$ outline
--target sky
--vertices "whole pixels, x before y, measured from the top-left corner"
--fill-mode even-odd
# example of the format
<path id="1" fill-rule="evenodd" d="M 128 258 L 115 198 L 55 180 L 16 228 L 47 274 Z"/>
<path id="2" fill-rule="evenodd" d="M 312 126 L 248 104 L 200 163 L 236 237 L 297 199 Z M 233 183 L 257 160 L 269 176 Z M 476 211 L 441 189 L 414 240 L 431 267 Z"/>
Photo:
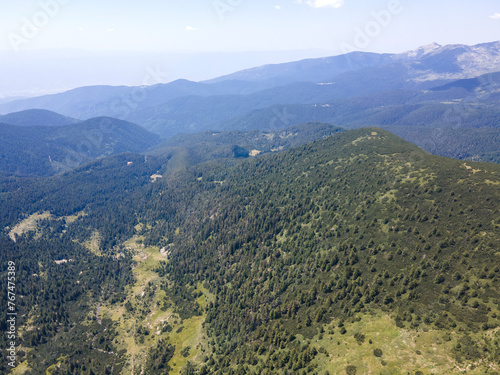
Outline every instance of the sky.
<path id="1" fill-rule="evenodd" d="M 359 50 L 379 52 L 400 52 L 433 42 L 444 44 L 456 43 L 473 44 L 500 39 L 500 2 L 496 0 L 296 0 L 55 0 L 0 0 L 0 50 L 17 50 L 74 48 L 90 50 L 165 51 L 215 52 L 226 51 L 266 51 L 304 49 L 318 49 L 337 51 L 348 45 Z M 358 37 L 363 32 L 368 38 Z"/>
<path id="2" fill-rule="evenodd" d="M 394 53 L 408 51 L 433 42 L 441 44 L 475 44 L 500 40 L 500 1 L 494 0 L 141 0 L 0 0 L 0 98 L 19 96 L 31 96 L 61 91 L 85 85 L 109 84 L 139 85 L 151 69 L 162 69 L 166 73 L 156 82 L 161 83 L 181 78 L 203 80 L 254 66 L 339 54 L 356 50 L 369 52 Z"/>

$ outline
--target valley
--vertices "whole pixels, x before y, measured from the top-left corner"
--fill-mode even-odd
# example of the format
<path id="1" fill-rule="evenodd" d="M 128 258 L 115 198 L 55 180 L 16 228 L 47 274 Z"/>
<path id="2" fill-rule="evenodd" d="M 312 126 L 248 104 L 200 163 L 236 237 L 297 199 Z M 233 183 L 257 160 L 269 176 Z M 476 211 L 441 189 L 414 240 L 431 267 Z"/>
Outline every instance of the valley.
<path id="1" fill-rule="evenodd" d="M 83 167 L 61 177 L 48 178 L 43 203 L 29 203 L 30 189 L 10 192 L 8 202 L 21 208 L 20 214 L 51 213 L 36 232 L 20 232 L 15 244 L 11 242 L 4 255 L 15 259 L 26 250 L 33 262 L 26 264 L 28 274 L 45 275 L 29 283 L 54 285 L 61 271 L 81 289 L 80 297 L 65 300 L 68 292 L 55 295 L 45 303 L 35 302 L 36 310 L 24 310 L 25 319 L 32 320 L 59 305 L 66 311 L 47 320 L 48 328 L 55 317 L 59 329 L 43 331 L 36 327 L 37 338 L 24 329 L 25 364 L 38 374 L 48 369 L 53 374 L 75 371 L 134 373 L 190 373 L 253 373 L 387 371 L 404 368 L 410 372 L 457 374 L 466 369 L 472 373 L 498 370 L 498 281 L 500 276 L 497 264 L 500 168 L 494 164 L 457 161 L 433 156 L 377 127 L 344 132 L 284 151 L 231 162 L 220 160 L 205 161 L 167 175 L 161 172 L 165 167 L 160 156 L 148 156 L 148 162 L 131 155 Z M 103 179 L 101 192 L 73 195 L 66 205 L 59 195 L 76 181 L 83 189 L 114 170 L 119 179 Z M 73 336 L 80 331 L 81 343 L 74 341 L 71 351 L 82 354 L 62 356 L 58 344 L 67 332 Z M 89 239 L 93 232 L 99 232 L 98 253 L 64 243 Z M 53 249 L 46 254 L 29 252 L 47 241 Z M 135 175 L 144 177 L 126 188 L 119 183 Z M 58 218 L 63 215 L 77 215 L 63 226 Z M 152 183 L 150 176 L 158 170 L 165 177 Z M 120 223 L 101 219 L 111 213 Z M 57 265 L 53 259 L 74 259 L 67 263 Z M 33 354 L 47 352 L 44 363 Z M 133 166 L 126 166 L 125 160 L 134 160 Z M 89 269 L 85 264 L 103 264 Z M 122 269 L 109 274 L 110 267 Z M 15 256 L 13 245 L 22 252 Z M 56 182 L 60 191 L 49 187 Z M 50 256 L 61 245 L 59 254 Z"/>
<path id="2" fill-rule="evenodd" d="M 14 370 L 0 362 L 0 373 L 36 375 L 295 374 L 500 374 L 500 153 L 499 100 L 500 42 L 470 46 L 434 44 L 400 54 L 381 54 L 365 52 L 258 67 L 202 82 L 182 80 L 144 87 L 88 86 L 52 95 L 0 102 L 0 238 L 0 263 L 16 263 L 17 366 Z M 8 300 L 7 270 L 0 270 L 0 297 Z M 139 89 L 146 96 L 132 106 L 120 107 Z M 0 310 L 0 328 L 6 330 L 7 309 Z M 8 347 L 6 335 L 0 335 L 0 346 Z"/>

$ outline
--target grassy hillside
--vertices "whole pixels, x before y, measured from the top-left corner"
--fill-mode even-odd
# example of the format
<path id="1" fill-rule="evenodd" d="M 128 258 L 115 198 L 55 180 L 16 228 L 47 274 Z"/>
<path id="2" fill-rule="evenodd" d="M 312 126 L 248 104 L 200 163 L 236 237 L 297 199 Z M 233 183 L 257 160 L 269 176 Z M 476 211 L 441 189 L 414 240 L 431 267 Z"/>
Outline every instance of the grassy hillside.
<path id="1" fill-rule="evenodd" d="M 22 360 L 34 373 L 71 374 L 103 373 L 188 374 L 327 374 L 404 373 L 421 374 L 497 373 L 500 369 L 499 302 L 500 190 L 500 166 L 493 164 L 458 161 L 431 155 L 382 129 L 366 128 L 341 133 L 282 152 L 244 160 L 232 166 L 222 160 L 199 164 L 169 176 L 165 174 L 169 157 L 122 155 L 100 160 L 70 173 L 25 185 L 22 190 L 7 190 L 0 202 L 4 260 L 29 258 L 19 284 L 30 303 L 22 306 L 21 332 L 24 340 Z M 62 346 L 66 334 L 81 337 L 69 347 Z M 55 266 L 63 266 L 68 287 L 61 283 Z M 35 251 L 44 244 L 58 250 L 50 253 Z M 15 243 L 7 236 L 16 227 Z M 74 259 L 63 264 L 53 262 L 60 259 Z M 47 292 L 32 294 L 29 287 Z M 58 314 L 58 302 L 65 309 Z"/>

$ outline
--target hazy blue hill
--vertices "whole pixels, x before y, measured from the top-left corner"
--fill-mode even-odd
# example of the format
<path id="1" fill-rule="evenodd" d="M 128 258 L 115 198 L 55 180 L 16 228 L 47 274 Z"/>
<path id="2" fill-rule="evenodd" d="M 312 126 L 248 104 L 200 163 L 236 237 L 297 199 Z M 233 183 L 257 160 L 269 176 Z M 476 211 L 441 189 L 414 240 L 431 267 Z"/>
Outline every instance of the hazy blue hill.
<path id="1" fill-rule="evenodd" d="M 234 94 L 244 93 L 248 94 L 268 87 L 259 83 L 250 83 L 234 81 L 229 81 L 211 85 L 184 80 L 179 80 L 166 84 L 158 84 L 146 87 L 108 86 L 95 86 L 83 87 L 61 93 L 8 102 L 0 105 L 0 111 L 5 113 L 35 108 L 42 108 L 78 118 L 84 119 L 101 116 L 108 116 L 118 118 L 128 117 L 130 113 L 143 108 L 150 107 L 164 103 L 179 97 L 196 95 L 203 96 Z"/>
<path id="2" fill-rule="evenodd" d="M 387 64 L 393 61 L 391 54 L 382 54 L 359 52 L 353 52 L 348 54 L 317 59 L 307 59 L 300 61 L 281 64 L 272 64 L 245 70 L 211 80 L 205 82 L 214 83 L 229 80 L 256 81 L 271 83 L 275 85 L 281 85 L 299 81 L 320 83 L 342 73 L 360 70 L 364 68 L 383 65 Z"/>
<path id="3" fill-rule="evenodd" d="M 39 109 L 31 109 L 0 116 L 0 122 L 18 126 L 61 126 L 75 124 L 79 122 L 80 120 L 61 115 L 51 111 Z"/>
<path id="4" fill-rule="evenodd" d="M 239 72 L 210 81 L 199 83 L 182 80 L 150 87 L 146 90 L 140 87 L 119 87 L 103 86 L 85 87 L 58 94 L 0 104 L 0 112 L 4 113 L 34 108 L 43 108 L 76 118 L 87 118 L 105 115 L 125 119 L 150 128 L 159 127 L 158 106 L 172 107 L 178 98 L 197 96 L 201 97 L 239 95 L 250 95 L 247 102 L 252 103 L 257 92 L 262 96 L 260 103 L 267 99 L 266 106 L 283 103 L 280 96 L 282 91 L 289 91 L 287 103 L 304 104 L 319 99 L 313 86 L 301 88 L 297 83 L 314 83 L 331 84 L 328 97 L 321 100 L 359 96 L 401 89 L 425 89 L 445 84 L 453 80 L 475 77 L 485 73 L 499 71 L 500 67 L 499 59 L 500 43 L 492 43 L 484 45 L 468 46 L 459 45 L 445 46 L 425 46 L 417 50 L 401 54 L 379 54 L 355 52 L 345 55 L 265 66 Z M 182 126 L 197 127 L 199 118 L 186 118 Z M 226 110 L 220 107 L 221 118 L 214 121 L 227 120 Z M 267 93 L 277 88 L 274 98 L 266 98 Z M 190 112 L 198 111 L 197 103 L 193 103 Z M 202 122 L 197 131 L 204 130 Z M 247 105 L 243 110 L 250 110 Z M 260 108 L 254 105 L 252 109 Z"/>
<path id="5" fill-rule="evenodd" d="M 164 137 L 168 137 L 180 133 L 194 133 L 209 130 L 226 130 L 221 124 L 234 117 L 240 116 L 253 110 L 268 107 L 274 103 L 285 104 L 305 103 L 326 102 L 329 98 L 341 95 L 342 88 L 332 85 L 322 85 L 304 82 L 291 84 L 285 86 L 269 89 L 246 95 L 187 96 L 174 99 L 166 103 L 134 112 L 127 118 L 132 122 L 140 124 L 147 129 Z M 261 128 L 266 128 L 266 125 L 261 125 Z"/>
<path id="6" fill-rule="evenodd" d="M 448 80 L 426 80 L 419 82 L 413 81 L 411 71 L 404 62 L 395 62 L 389 65 L 368 68 L 353 72 L 346 72 L 321 83 L 294 83 L 244 95 L 233 95 L 201 97 L 197 96 L 178 98 L 166 103 L 136 111 L 130 115 L 129 120 L 144 126 L 149 130 L 165 136 L 170 136 L 179 132 L 195 132 L 210 129 L 218 130 L 239 129 L 245 130 L 266 128 L 271 123 L 276 124 L 276 116 L 274 112 L 276 105 L 295 105 L 297 118 L 294 124 L 312 120 L 336 123 L 342 126 L 352 127 L 365 125 L 390 124 L 401 121 L 399 125 L 418 126 L 435 126 L 450 110 L 450 101 L 480 102 L 480 107 L 468 109 L 457 109 L 463 112 L 468 112 L 468 123 L 471 127 L 492 126 L 496 120 L 495 85 L 495 75 L 476 78 L 480 85 L 472 92 L 454 81 L 447 86 L 441 85 Z M 259 123 L 251 122 L 257 117 L 252 112 L 265 110 L 266 106 L 272 108 L 270 117 Z M 315 104 L 318 109 L 317 117 L 311 117 L 310 108 L 304 109 L 306 104 Z M 485 89 L 488 97 L 483 99 Z M 324 113 L 328 113 L 328 117 L 322 117 Z M 436 86 L 442 88 L 432 90 Z"/>
<path id="7" fill-rule="evenodd" d="M 383 128 L 413 143 L 434 154 L 451 158 L 487 162 L 500 163 L 500 127 L 494 128 L 487 128 L 487 127 L 475 129 L 461 127 L 451 128 L 408 127 L 402 126 L 384 126 Z"/>
<path id="8" fill-rule="evenodd" d="M 0 111 L 31 108 L 46 108 L 68 116 L 87 118 L 105 115 L 122 119 L 137 124 L 163 137 L 169 137 L 180 134 L 210 131 L 279 129 L 287 126 L 315 121 L 329 123 L 348 128 L 368 126 L 396 126 L 440 128 L 497 128 L 500 122 L 500 72 L 500 42 L 470 46 L 459 45 L 441 46 L 434 44 L 401 54 L 350 53 L 346 55 L 265 66 L 247 70 L 206 82 L 194 82 L 183 80 L 147 87 L 113 87 L 107 86 L 85 87 L 59 94 L 0 104 Z M 475 147 L 463 145 L 462 139 L 454 139 L 455 132 L 446 132 L 447 144 L 458 142 L 482 160 L 496 160 L 495 156 L 484 155 Z M 416 133 L 406 132 L 406 140 L 417 142 L 409 136 Z M 463 155 L 449 151 L 446 156 Z M 475 137 L 474 133 L 469 131 L 468 136 Z"/>
<path id="9" fill-rule="evenodd" d="M 144 100 L 137 100 L 133 108 L 130 108 L 131 112 L 145 108 L 152 107 L 165 103 L 178 98 L 193 96 L 207 97 L 211 96 L 248 94 L 262 90 L 262 85 L 259 83 L 249 83 L 241 81 L 227 81 L 216 84 L 208 84 L 181 79 L 165 84 L 158 84 L 150 87 L 144 91 L 145 95 Z M 136 88 L 131 88 L 131 96 L 136 90 Z"/>
<path id="10" fill-rule="evenodd" d="M 170 84 L 164 85 L 157 85 L 150 87 L 147 91 L 139 87 L 115 86 L 95 86 L 83 87 L 57 94 L 47 95 L 18 101 L 10 102 L 0 106 L 0 111 L 24 110 L 30 108 L 45 108 L 60 113 L 84 119 L 105 115 L 114 117 L 125 116 L 128 112 L 147 102 L 149 106 L 156 104 L 156 100 L 162 102 L 167 101 L 176 97 L 195 93 L 201 94 L 200 89 L 193 89 L 193 85 L 197 87 L 204 86 L 196 83 L 183 80 L 179 80 Z"/>
<path id="11" fill-rule="evenodd" d="M 236 95 L 190 96 L 176 98 L 168 102 L 134 111 L 126 118 L 130 121 L 140 124 L 151 131 L 166 137 L 185 132 L 198 132 L 210 129 L 217 130 L 224 130 L 229 129 L 223 125 L 232 119 L 240 119 L 254 111 L 279 104 L 283 105 L 328 104 L 335 101 L 354 99 L 349 104 L 352 108 L 352 115 L 360 112 L 360 107 L 373 108 L 373 102 L 382 102 L 379 96 L 385 100 L 395 100 L 401 103 L 403 98 L 414 98 L 422 95 L 421 91 L 417 93 L 412 91 L 419 87 L 428 88 L 430 83 L 417 84 L 409 81 L 402 64 L 395 64 L 389 67 L 368 69 L 357 72 L 344 73 L 327 82 L 320 83 L 302 82 L 292 83 L 244 95 L 240 94 Z M 273 119 L 269 119 L 265 122 L 252 127 L 244 126 L 241 130 L 267 128 Z M 300 122 L 294 123 L 306 122 L 310 119 L 323 121 L 303 115 Z M 238 129 L 238 121 L 234 120 L 231 129 Z M 449 97 L 445 94 L 432 94 L 436 97 Z M 401 74 L 394 73 L 401 68 Z M 401 94 L 403 89 L 410 92 Z M 360 97 L 359 101 L 353 98 Z M 390 91 L 386 96 L 385 91 Z M 285 127 L 286 123 L 279 126 Z"/>
<path id="12" fill-rule="evenodd" d="M 1 104 L 14 101 L 16 100 L 27 99 L 23 97 L 3 97 L 5 98 L 0 98 L 0 104 Z"/>
<path id="13" fill-rule="evenodd" d="M 155 144 L 158 140 L 157 136 L 134 124 L 115 119 L 102 117 L 88 120 L 71 125 L 51 126 L 20 126 L 0 124 L 0 170 L 11 174 L 20 175 L 46 176 L 71 169 L 100 157 L 126 152 L 142 152 Z"/>
<path id="14" fill-rule="evenodd" d="M 440 91 L 405 90 L 393 91 L 344 99 L 338 99 L 316 104 L 298 104 L 276 105 L 267 108 L 257 109 L 220 123 L 219 126 L 231 129 L 257 129 L 266 127 L 270 123 L 279 119 L 278 115 L 294 124 L 310 120 L 333 123 L 343 127 L 351 128 L 367 125 L 396 125 L 409 126 L 452 127 L 463 126 L 472 128 L 489 127 L 497 127 L 499 123 L 500 113 L 496 98 L 492 95 L 486 95 L 485 99 L 460 88 L 454 87 L 449 89 Z"/>
<path id="15" fill-rule="evenodd" d="M 411 78 L 424 77 L 428 80 L 452 79 L 458 75 L 465 75 L 469 77 L 477 76 L 487 72 L 495 71 L 495 65 L 499 68 L 500 42 L 492 42 L 472 46 L 462 45 L 450 45 L 442 46 L 435 44 L 421 47 L 416 50 L 398 54 L 379 54 L 359 52 L 354 52 L 343 55 L 317 59 L 309 59 L 283 64 L 267 65 L 238 72 L 215 79 L 207 82 L 220 82 L 221 80 L 234 79 L 250 81 L 260 81 L 273 80 L 280 84 L 295 82 L 299 80 L 313 82 L 328 82 L 331 78 L 343 73 L 352 72 L 388 67 L 394 64 L 402 64 L 407 67 L 407 72 Z M 496 64 L 489 61 L 496 60 Z"/>
<path id="16" fill-rule="evenodd" d="M 123 86 L 91 86 L 74 89 L 63 93 L 42 96 L 10 102 L 0 105 L 0 112 L 5 113 L 37 108 L 50 110 L 68 116 L 83 119 L 91 117 L 90 112 L 102 111 L 104 107 L 101 103 L 107 103 L 112 98 L 119 97 L 130 91 L 130 88 Z M 92 106 L 97 107 L 92 109 Z"/>

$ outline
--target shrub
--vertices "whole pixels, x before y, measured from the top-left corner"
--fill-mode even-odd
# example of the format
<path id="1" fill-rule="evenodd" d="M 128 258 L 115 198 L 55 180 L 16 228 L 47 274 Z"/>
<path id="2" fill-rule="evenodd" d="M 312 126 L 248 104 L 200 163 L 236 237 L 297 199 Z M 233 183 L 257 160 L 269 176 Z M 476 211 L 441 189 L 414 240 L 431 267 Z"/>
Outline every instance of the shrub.
<path id="1" fill-rule="evenodd" d="M 440 274 L 436 276 L 435 281 L 434 279 L 435 284 L 440 284 L 444 282 L 445 280 L 445 276 L 442 274 Z"/>
<path id="2" fill-rule="evenodd" d="M 355 334 L 354 337 L 359 345 L 360 345 L 364 342 L 365 338 L 365 335 L 359 332 Z"/>
<path id="3" fill-rule="evenodd" d="M 184 357 L 188 357 L 190 353 L 190 346 L 185 347 L 183 350 L 182 348 L 181 355 Z"/>

